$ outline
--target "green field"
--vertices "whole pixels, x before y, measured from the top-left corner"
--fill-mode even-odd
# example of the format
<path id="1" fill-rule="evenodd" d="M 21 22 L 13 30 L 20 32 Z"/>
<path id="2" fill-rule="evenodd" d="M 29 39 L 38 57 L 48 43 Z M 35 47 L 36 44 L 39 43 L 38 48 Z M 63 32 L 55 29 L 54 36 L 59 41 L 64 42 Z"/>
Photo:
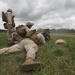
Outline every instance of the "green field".
<path id="1" fill-rule="evenodd" d="M 75 75 L 75 36 L 51 36 L 51 40 L 49 41 L 44 45 L 40 47 L 39 46 L 39 50 L 36 56 L 36 61 L 40 61 L 44 62 L 44 66 L 40 68 L 42 69 L 40 70 L 35 71 L 37 72 L 29 73 L 21 73 L 21 72 L 20 68 L 22 64 L 25 60 L 25 51 L 22 51 L 16 52 L 12 54 L 4 55 L 0 55 L 0 75 Z M 0 48 L 7 46 L 7 38 L 6 33 L 0 33 Z M 59 39 L 61 38 L 67 41 L 67 45 L 57 45 L 55 44 L 55 40 Z"/>

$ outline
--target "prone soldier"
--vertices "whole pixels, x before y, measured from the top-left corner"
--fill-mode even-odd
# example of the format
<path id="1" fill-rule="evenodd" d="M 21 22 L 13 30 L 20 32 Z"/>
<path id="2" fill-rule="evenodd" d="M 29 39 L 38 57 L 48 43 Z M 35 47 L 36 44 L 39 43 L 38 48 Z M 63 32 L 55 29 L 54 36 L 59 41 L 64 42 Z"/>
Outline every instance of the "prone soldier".
<path id="1" fill-rule="evenodd" d="M 24 25 L 22 25 L 16 28 L 17 33 L 15 32 L 13 33 L 13 39 L 19 42 L 25 38 L 29 38 L 34 41 L 37 45 L 40 45 L 45 43 L 45 37 L 43 35 L 41 31 L 37 31 L 35 28 L 34 30 L 30 30 L 27 28 L 28 26 L 27 25 L 25 26 Z M 29 25 L 30 28 L 31 28 L 32 24 Z M 26 26 L 27 26 L 27 27 Z M 40 41 L 40 42 L 39 42 Z M 41 43 L 40 43 L 41 42 Z"/>
<path id="2" fill-rule="evenodd" d="M 44 64 L 42 62 L 38 62 L 34 61 L 35 59 L 36 53 L 38 50 L 38 44 L 37 46 L 38 42 L 42 44 L 44 42 L 40 40 L 40 38 L 38 38 L 37 34 L 33 35 L 31 35 L 35 33 L 35 30 L 31 30 L 33 31 L 29 31 L 31 32 L 29 33 L 30 32 L 26 33 L 26 38 L 22 40 L 17 44 L 14 45 L 10 47 L 0 49 L 0 54 L 7 54 L 12 53 L 16 51 L 24 50 L 24 48 L 27 52 L 25 61 L 22 65 L 22 71 L 24 72 L 25 71 L 29 71 L 34 70 L 34 71 L 38 68 Z M 45 37 L 43 36 L 41 38 L 42 39 Z M 35 39 L 34 37 L 35 35 Z M 29 36 L 30 38 L 28 38 Z M 42 35 L 42 34 L 41 33 L 41 35 Z M 31 36 L 32 37 L 30 37 L 30 36 Z M 45 41 L 45 40 L 44 39 L 44 41 Z"/>

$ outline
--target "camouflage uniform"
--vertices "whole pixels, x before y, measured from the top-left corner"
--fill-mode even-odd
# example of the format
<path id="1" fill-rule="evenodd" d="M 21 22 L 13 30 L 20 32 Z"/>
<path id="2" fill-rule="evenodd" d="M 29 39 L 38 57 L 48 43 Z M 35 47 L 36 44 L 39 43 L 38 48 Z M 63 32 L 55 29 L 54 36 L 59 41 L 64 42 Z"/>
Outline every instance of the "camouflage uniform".
<path id="1" fill-rule="evenodd" d="M 5 23 L 4 24 L 4 28 L 7 29 L 8 42 L 10 42 L 12 39 L 12 34 L 15 30 L 14 26 L 15 28 L 14 17 L 12 14 L 12 10 L 10 9 L 8 9 L 6 13 L 2 12 L 2 19 Z"/>
<path id="2" fill-rule="evenodd" d="M 33 31 L 28 32 L 26 36 L 26 37 L 30 37 L 29 38 L 21 39 L 19 43 L 14 45 L 10 47 L 0 49 L 0 54 L 7 54 L 15 52 L 15 51 L 26 50 L 27 54 L 26 55 L 26 59 L 24 63 L 22 64 L 22 68 L 21 66 L 23 73 L 25 71 L 29 71 L 38 69 L 38 67 L 39 67 L 43 64 L 41 62 L 37 62 L 33 61 L 35 60 L 36 53 L 38 50 L 38 44 L 44 44 L 45 42 L 46 41 L 41 39 L 44 39 L 44 36 L 40 33 L 37 34 L 35 30 L 31 30 Z"/>
<path id="3" fill-rule="evenodd" d="M 13 27 L 14 21 L 12 13 L 12 10 L 10 9 L 8 9 L 6 13 L 5 14 L 5 15 L 7 19 L 8 30 L 7 35 L 8 33 L 8 40 L 11 40 L 12 36 L 12 34 L 15 30 L 14 25 Z"/>
<path id="4" fill-rule="evenodd" d="M 16 44 L 10 47 L 0 49 L 0 54 L 7 54 L 12 53 L 16 51 L 24 50 L 25 49 L 27 51 L 26 58 L 25 62 L 23 63 L 21 67 L 23 72 L 25 71 L 29 71 L 34 70 L 34 72 L 37 68 L 38 70 L 38 66 L 39 67 L 43 64 L 40 62 L 36 62 L 34 61 L 36 54 L 37 50 L 38 52 L 38 47 L 36 43 L 34 43 L 31 39 L 27 38 L 23 39 L 19 44 Z"/>
<path id="5" fill-rule="evenodd" d="M 33 41 L 28 38 L 23 39 L 19 44 L 16 44 L 10 47 L 0 49 L 0 54 L 7 54 L 12 53 L 16 51 L 24 50 L 24 48 L 27 52 L 26 59 L 30 58 L 35 59 L 35 55 L 38 49 L 38 47 Z"/>

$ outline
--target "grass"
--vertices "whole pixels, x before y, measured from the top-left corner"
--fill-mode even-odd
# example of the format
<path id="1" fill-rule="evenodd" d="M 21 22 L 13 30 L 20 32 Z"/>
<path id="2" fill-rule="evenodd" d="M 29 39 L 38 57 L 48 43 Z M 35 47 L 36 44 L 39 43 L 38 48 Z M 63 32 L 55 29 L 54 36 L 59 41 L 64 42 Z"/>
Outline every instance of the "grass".
<path id="1" fill-rule="evenodd" d="M 51 36 L 51 40 L 47 42 L 47 43 L 42 46 L 39 47 L 39 50 L 36 56 L 36 61 L 40 61 L 44 62 L 44 66 L 40 68 L 42 69 L 40 70 L 35 71 L 37 72 L 29 73 L 21 73 L 20 68 L 22 64 L 25 60 L 25 53 L 24 51 L 16 52 L 12 54 L 4 55 L 0 55 L 0 75 L 75 75 L 75 37 L 73 36 Z M 0 48 L 5 47 L 7 44 L 7 37 L 5 33 L 0 33 Z M 67 45 L 56 45 L 55 42 L 58 38 L 59 39 L 61 38 L 67 41 Z"/>

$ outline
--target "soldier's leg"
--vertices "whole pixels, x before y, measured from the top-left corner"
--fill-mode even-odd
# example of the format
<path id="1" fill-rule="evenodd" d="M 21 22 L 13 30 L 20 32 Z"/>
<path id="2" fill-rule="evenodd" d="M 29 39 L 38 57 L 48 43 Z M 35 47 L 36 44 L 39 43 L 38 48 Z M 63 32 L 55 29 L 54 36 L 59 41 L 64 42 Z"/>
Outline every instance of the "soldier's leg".
<path id="1" fill-rule="evenodd" d="M 12 53 L 16 51 L 20 51 L 21 49 L 21 47 L 17 44 L 14 45 L 10 47 L 0 49 L 0 54 L 7 54 Z"/>
<path id="2" fill-rule="evenodd" d="M 7 30 L 8 41 L 9 40 L 13 39 L 12 38 L 12 33 L 11 32 Z"/>
<path id="3" fill-rule="evenodd" d="M 27 52 L 26 57 L 26 59 L 32 58 L 34 61 L 36 54 L 36 53 L 38 50 L 38 46 L 35 44 L 28 44 L 30 45 L 26 45 L 25 48 Z"/>
<path id="4" fill-rule="evenodd" d="M 15 29 L 16 28 L 12 27 L 12 25 L 8 25 L 7 36 L 8 36 L 8 40 L 11 40 L 12 38 L 12 33 L 16 32 L 15 31 Z"/>
<path id="5" fill-rule="evenodd" d="M 0 50 L 0 54 L 5 54 L 7 50 L 8 52 L 9 48 L 3 48 L 1 49 Z"/>
<path id="6" fill-rule="evenodd" d="M 21 51 L 23 49 L 17 44 L 14 45 L 8 48 L 10 49 L 7 51 L 7 55 L 9 53 L 13 53 L 17 51 Z"/>
<path id="7" fill-rule="evenodd" d="M 12 33 L 8 31 L 7 30 L 8 42 L 8 46 L 14 45 L 14 41 L 12 37 Z"/>
<path id="8" fill-rule="evenodd" d="M 38 46 L 37 45 L 32 43 L 33 44 L 26 45 L 25 48 L 27 52 L 26 59 L 24 63 L 22 65 L 22 69 L 23 73 L 25 71 L 34 71 L 39 68 L 40 68 L 40 67 L 42 64 L 42 62 L 38 62 L 34 61 L 36 54 L 36 53 L 38 50 Z"/>

